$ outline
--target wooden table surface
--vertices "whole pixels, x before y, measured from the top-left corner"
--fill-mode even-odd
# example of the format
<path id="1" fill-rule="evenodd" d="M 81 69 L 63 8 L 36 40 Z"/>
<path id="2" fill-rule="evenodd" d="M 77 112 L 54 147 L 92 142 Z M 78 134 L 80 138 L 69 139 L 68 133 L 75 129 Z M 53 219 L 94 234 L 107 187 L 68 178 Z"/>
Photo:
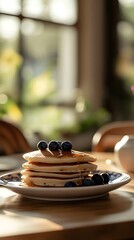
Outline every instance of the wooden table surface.
<path id="1" fill-rule="evenodd" d="M 99 239 L 99 240 L 118 239 L 134 239 L 134 180 L 132 179 L 130 183 L 100 198 L 80 201 L 66 202 L 51 202 L 25 198 L 12 192 L 4 187 L 0 187 L 0 239 L 6 240 L 14 240 L 18 239 L 31 240 L 72 240 L 70 239 L 83 240 L 90 239 L 94 240 Z M 113 164 L 114 156 L 113 154 L 105 153 L 94 153 L 98 159 L 98 169 L 105 170 L 120 171 L 116 164 Z M 21 164 L 21 158 L 17 155 L 18 160 Z"/>

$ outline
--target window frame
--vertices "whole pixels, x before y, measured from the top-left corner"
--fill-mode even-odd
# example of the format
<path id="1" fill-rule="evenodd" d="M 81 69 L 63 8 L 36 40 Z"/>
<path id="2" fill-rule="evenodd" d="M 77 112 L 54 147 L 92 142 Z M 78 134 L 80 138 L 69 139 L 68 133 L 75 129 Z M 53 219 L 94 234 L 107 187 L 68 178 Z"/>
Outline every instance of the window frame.
<path id="1" fill-rule="evenodd" d="M 17 17 L 20 21 L 20 25 L 21 27 L 21 23 L 24 19 L 29 20 L 31 20 L 37 22 L 49 25 L 49 26 L 66 27 L 70 27 L 75 28 L 78 32 L 78 20 L 73 24 L 69 24 L 60 22 L 56 22 L 49 20 L 38 18 L 37 18 L 30 16 L 25 16 L 22 14 L 23 10 L 23 0 L 20 1 L 21 7 L 21 12 L 18 14 L 8 13 L 0 11 L 0 16 L 3 15 L 1 16 Z M 18 100 L 18 103 L 19 107 L 23 107 L 23 105 L 25 105 L 22 100 L 23 83 L 24 81 L 23 77 L 22 68 L 20 68 L 18 72 L 19 79 L 18 84 L 18 95 L 20 96 Z M 23 58 L 24 54 L 23 40 L 23 36 L 20 29 L 19 34 L 18 52 Z M 56 103 L 56 105 L 59 105 L 68 106 L 68 104 L 62 103 Z M 77 63 L 76 63 L 77 65 L 79 64 Z"/>
<path id="2" fill-rule="evenodd" d="M 105 40 L 104 38 L 105 34 L 104 14 L 105 4 L 105 0 L 98 1 L 90 0 L 86 0 L 82 1 L 78 0 L 78 21 L 73 24 L 68 24 L 53 22 L 49 20 L 40 19 L 32 17 L 24 16 L 21 14 L 13 14 L 2 12 L 0 12 L 0 15 L 10 16 L 17 17 L 22 21 L 24 19 L 32 20 L 50 25 L 55 25 L 59 27 L 67 26 L 76 28 L 78 33 L 78 58 L 76 63 L 78 67 L 77 80 L 77 87 L 82 89 L 84 95 L 87 101 L 90 101 L 95 109 L 97 109 L 103 105 L 104 91 L 103 89 L 104 85 L 104 68 L 105 60 L 104 62 L 105 54 L 104 48 Z M 23 42 L 22 36 L 20 31 L 19 49 L 19 53 L 23 56 L 23 46 L 22 42 Z M 20 69 L 19 76 L 19 90 L 21 94 L 23 84 L 23 79 L 22 74 Z M 21 9 L 23 6 L 23 0 L 21 2 Z M 22 104 L 21 98 L 18 105 Z M 97 99 L 96 96 L 96 91 L 97 93 Z M 97 40 L 100 39 L 100 41 Z"/>

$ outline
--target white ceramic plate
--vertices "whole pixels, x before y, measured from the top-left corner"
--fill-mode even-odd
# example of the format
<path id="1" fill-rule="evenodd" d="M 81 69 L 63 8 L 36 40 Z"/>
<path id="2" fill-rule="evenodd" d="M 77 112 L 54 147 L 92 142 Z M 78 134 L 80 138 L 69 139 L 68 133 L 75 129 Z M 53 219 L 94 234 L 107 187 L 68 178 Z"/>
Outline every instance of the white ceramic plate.
<path id="1" fill-rule="evenodd" d="M 70 187 L 31 187 L 23 186 L 21 182 L 21 176 L 20 172 L 14 172 L 2 175 L 0 178 L 0 185 L 1 185 L 9 189 L 14 192 L 22 195 L 26 197 L 31 198 L 43 200 L 56 201 L 63 201 L 82 200 L 100 197 L 106 194 L 111 191 L 116 189 L 128 183 L 131 179 L 129 175 L 125 173 L 121 173 L 115 172 L 105 171 L 105 172 L 109 173 L 110 177 L 110 180 L 108 184 L 92 186 Z M 104 174 L 104 171 L 103 171 L 97 171 L 93 173 L 99 173 L 103 172 Z"/>

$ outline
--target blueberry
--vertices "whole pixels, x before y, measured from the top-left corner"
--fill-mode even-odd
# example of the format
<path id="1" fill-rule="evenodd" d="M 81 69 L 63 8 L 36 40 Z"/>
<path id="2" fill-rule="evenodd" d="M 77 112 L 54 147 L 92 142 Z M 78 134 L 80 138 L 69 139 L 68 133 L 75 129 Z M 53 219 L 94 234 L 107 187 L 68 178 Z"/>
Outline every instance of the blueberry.
<path id="1" fill-rule="evenodd" d="M 71 151 L 72 147 L 72 143 L 69 141 L 65 141 L 61 143 L 61 147 L 63 151 Z"/>
<path id="2" fill-rule="evenodd" d="M 101 175 L 103 178 L 104 183 L 107 184 L 108 184 L 108 183 L 110 179 L 109 174 L 107 173 L 102 173 Z"/>
<path id="3" fill-rule="evenodd" d="M 58 142 L 54 140 L 53 140 L 49 142 L 48 147 L 50 151 L 56 151 L 60 148 Z"/>
<path id="4" fill-rule="evenodd" d="M 92 179 L 88 178 L 85 178 L 83 181 L 83 186 L 91 186 L 95 185 L 95 183 Z"/>
<path id="5" fill-rule="evenodd" d="M 76 187 L 77 186 L 75 182 L 71 181 L 69 181 L 65 183 L 65 187 Z"/>
<path id="6" fill-rule="evenodd" d="M 100 185 L 104 184 L 104 180 L 102 176 L 101 175 L 96 173 L 96 174 L 93 175 L 91 179 L 95 182 L 95 185 Z"/>
<path id="7" fill-rule="evenodd" d="M 37 144 L 37 148 L 40 150 L 45 150 L 47 147 L 47 142 L 43 140 L 39 141 Z"/>

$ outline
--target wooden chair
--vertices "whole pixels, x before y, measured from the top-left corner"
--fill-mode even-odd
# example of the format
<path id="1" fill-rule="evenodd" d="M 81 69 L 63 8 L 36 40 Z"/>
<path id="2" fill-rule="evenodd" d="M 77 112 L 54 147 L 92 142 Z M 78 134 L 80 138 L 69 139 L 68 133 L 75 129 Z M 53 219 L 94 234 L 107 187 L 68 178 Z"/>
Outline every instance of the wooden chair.
<path id="1" fill-rule="evenodd" d="M 134 135 L 134 121 L 118 121 L 116 122 L 112 122 L 107 124 L 103 126 L 99 129 L 97 131 L 94 135 L 92 141 L 92 151 L 101 152 L 112 152 L 114 151 L 114 147 L 117 142 L 121 140 L 121 138 L 125 135 Z"/>
<path id="2" fill-rule="evenodd" d="M 17 153 L 21 153 L 31 151 L 31 149 L 30 145 L 20 129 L 16 126 L 9 122 L 2 120 L 0 120 L 0 154 L 3 155 L 8 155 Z"/>

